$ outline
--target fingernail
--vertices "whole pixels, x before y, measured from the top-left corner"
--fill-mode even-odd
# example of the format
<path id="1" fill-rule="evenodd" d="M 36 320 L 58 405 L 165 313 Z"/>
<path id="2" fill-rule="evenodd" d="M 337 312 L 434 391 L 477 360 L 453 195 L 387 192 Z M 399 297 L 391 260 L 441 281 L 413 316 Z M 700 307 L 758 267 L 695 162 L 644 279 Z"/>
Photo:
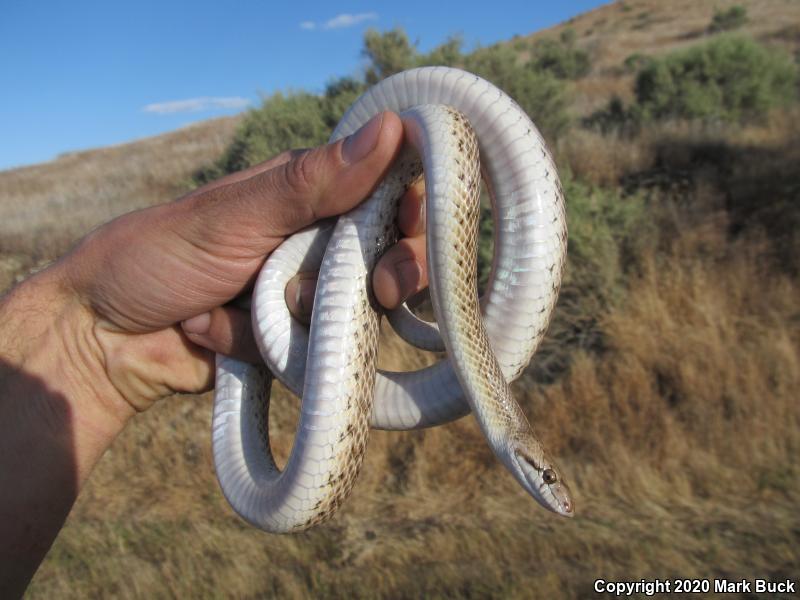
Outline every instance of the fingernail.
<path id="1" fill-rule="evenodd" d="M 183 321 L 182 325 L 185 332 L 193 334 L 206 334 L 210 327 L 211 318 L 210 313 L 207 312 Z"/>
<path id="2" fill-rule="evenodd" d="M 372 118 L 355 133 L 350 136 L 344 141 L 342 149 L 342 157 L 346 163 L 351 164 L 359 161 L 365 157 L 373 150 L 377 143 L 382 124 L 383 117 L 382 113 Z"/>
<path id="3" fill-rule="evenodd" d="M 422 276 L 421 268 L 418 262 L 412 258 L 398 262 L 394 266 L 399 285 L 399 291 L 401 296 L 401 300 L 405 300 L 410 295 L 416 292 L 417 288 Z"/>
<path id="4" fill-rule="evenodd" d="M 292 298 L 297 311 L 302 316 L 310 316 L 312 311 L 314 298 L 316 287 L 316 278 L 309 275 L 300 274 L 291 279 L 287 285 L 286 290 L 287 305 L 289 298 Z"/>

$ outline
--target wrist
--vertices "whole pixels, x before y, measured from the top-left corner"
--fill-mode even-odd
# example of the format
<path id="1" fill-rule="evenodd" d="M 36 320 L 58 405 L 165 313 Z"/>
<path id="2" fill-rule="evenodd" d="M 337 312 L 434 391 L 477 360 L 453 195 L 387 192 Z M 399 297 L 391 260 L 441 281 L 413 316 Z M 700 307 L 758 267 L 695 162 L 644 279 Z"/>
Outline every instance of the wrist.
<path id="1" fill-rule="evenodd" d="M 106 376 L 102 351 L 94 335 L 92 313 L 70 288 L 57 264 L 36 275 L 15 288 L 0 301 L 0 356 L 3 371 L 0 383 L 4 389 L 2 394 L 17 407 L 16 413 L 30 421 L 22 426 L 47 428 L 42 434 L 58 438 L 70 430 L 76 456 L 79 479 L 84 480 L 92 466 L 134 413 L 124 401 Z"/>
<path id="2" fill-rule="evenodd" d="M 126 422 L 128 413 L 103 375 L 99 360 L 101 356 L 92 335 L 89 314 L 70 290 L 56 265 L 23 282 L 0 300 L 0 473 L 0 574 L 0 596 L 19 597 L 54 540 L 89 473 Z"/>

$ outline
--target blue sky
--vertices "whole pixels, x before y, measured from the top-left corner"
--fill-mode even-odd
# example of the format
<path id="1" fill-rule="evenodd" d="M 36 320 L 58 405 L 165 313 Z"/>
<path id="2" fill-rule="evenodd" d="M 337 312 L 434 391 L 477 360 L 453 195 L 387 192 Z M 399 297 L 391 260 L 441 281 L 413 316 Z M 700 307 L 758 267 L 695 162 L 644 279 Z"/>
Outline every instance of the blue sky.
<path id="1" fill-rule="evenodd" d="M 0 11 L 0 169 L 49 160 L 63 152 L 113 144 L 165 132 L 200 120 L 235 113 L 258 104 L 262 94 L 295 89 L 318 91 L 333 77 L 358 73 L 364 63 L 361 53 L 363 32 L 371 26 L 381 30 L 402 26 L 424 51 L 444 42 L 450 34 L 461 33 L 467 49 L 546 28 L 603 3 L 597 0 L 571 0 L 560 2 L 501 0 L 456 3 L 410 0 L 389 3 L 231 0 L 227 2 L 193 1 L 78 2 L 5 0 Z"/>

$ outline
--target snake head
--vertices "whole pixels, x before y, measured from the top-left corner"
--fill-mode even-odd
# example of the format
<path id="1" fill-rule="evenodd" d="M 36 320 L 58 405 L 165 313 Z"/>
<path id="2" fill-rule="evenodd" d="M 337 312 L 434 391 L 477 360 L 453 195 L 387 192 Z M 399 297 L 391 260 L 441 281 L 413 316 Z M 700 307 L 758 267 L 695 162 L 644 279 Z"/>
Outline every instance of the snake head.
<path id="1" fill-rule="evenodd" d="M 531 496 L 545 508 L 562 516 L 570 517 L 574 515 L 574 503 L 569 487 L 563 479 L 559 470 L 554 464 L 542 451 L 536 452 L 531 452 L 524 447 L 515 447 L 512 453 L 512 471 L 516 478 Z M 538 460 L 534 458 L 534 454 L 543 457 Z"/>

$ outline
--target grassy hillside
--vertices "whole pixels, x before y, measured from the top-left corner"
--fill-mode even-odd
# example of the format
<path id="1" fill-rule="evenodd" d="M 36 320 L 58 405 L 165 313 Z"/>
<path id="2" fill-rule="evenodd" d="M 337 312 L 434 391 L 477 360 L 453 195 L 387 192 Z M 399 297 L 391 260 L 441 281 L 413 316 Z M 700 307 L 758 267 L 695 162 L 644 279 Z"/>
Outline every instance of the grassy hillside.
<path id="1" fill-rule="evenodd" d="M 173 398 L 136 419 L 102 460 L 29 590 L 29 597 L 288 597 L 374 598 L 465 597 L 562 598 L 591 596 L 594 579 L 631 580 L 672 577 L 800 579 L 800 402 L 800 296 L 798 292 L 800 209 L 800 109 L 795 99 L 770 105 L 759 117 L 733 120 L 677 117 L 624 120 L 637 105 L 636 82 L 651 59 L 717 39 L 714 16 L 742 4 L 747 16 L 733 31 L 795 62 L 800 45 L 800 4 L 787 0 L 706 3 L 626 0 L 605 6 L 549 30 L 509 40 L 503 47 L 448 58 L 508 74 L 509 48 L 518 68 L 534 69 L 550 91 L 532 101 L 569 117 L 548 134 L 562 172 L 569 207 L 570 251 L 567 276 L 548 338 L 513 391 L 569 477 L 577 498 L 577 517 L 561 520 L 538 509 L 493 457 L 472 418 L 425 432 L 373 433 L 361 479 L 338 516 L 331 523 L 297 536 L 268 536 L 245 525 L 230 511 L 215 482 L 210 451 L 210 396 Z M 117 213 L 170 199 L 193 177 L 201 180 L 258 158 L 270 149 L 259 136 L 283 100 L 242 118 L 218 121 L 141 142 L 64 157 L 44 165 L 0 173 L 0 289 L 64 250 L 82 232 Z M 296 401 L 279 389 L 269 423 L 278 460 L 288 457 L 297 416 Z M 431 357 L 405 349 L 387 330 L 381 352 L 382 365 L 409 368 L 428 363 Z M 591 117 L 607 110 L 616 95 L 619 112 L 601 128 Z M 296 100 L 322 109 L 321 124 L 338 108 L 322 99 Z M 374 59 L 375 77 L 393 64 Z M 302 135 L 325 135 L 317 126 Z"/>
<path id="2" fill-rule="evenodd" d="M 8 286 L 14 270 L 38 262 L 47 261 L 64 252 L 90 229 L 126 212 L 171 200 L 185 188 L 186 182 L 199 167 L 217 157 L 230 142 L 239 118 L 227 117 L 200 123 L 163 135 L 121 145 L 65 154 L 50 162 L 0 172 L 0 289 Z"/>

